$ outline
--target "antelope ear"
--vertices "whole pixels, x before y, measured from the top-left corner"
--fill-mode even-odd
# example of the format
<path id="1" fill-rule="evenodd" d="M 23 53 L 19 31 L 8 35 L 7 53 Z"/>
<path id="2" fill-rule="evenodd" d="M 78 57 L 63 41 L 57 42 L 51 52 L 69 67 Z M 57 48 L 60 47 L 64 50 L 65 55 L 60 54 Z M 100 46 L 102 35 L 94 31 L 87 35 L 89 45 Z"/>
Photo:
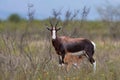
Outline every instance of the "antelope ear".
<path id="1" fill-rule="evenodd" d="M 58 31 L 62 28 L 60 27 L 56 29 L 58 30 L 56 31 Z"/>
<path id="2" fill-rule="evenodd" d="M 46 27 L 50 32 L 51 30 L 51 29 L 47 27 Z"/>

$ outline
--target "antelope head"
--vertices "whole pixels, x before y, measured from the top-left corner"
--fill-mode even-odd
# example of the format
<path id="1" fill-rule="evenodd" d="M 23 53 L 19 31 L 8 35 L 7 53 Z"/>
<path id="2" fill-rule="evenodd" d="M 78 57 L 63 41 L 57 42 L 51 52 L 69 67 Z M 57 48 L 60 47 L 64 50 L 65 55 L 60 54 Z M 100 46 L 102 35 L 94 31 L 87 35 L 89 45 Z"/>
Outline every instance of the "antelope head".
<path id="1" fill-rule="evenodd" d="M 58 27 L 60 28 L 57 27 L 58 23 L 58 20 L 54 26 L 51 21 L 50 19 L 50 23 L 51 27 L 47 27 L 48 30 L 51 31 L 52 39 L 56 39 L 57 37 L 57 31 L 58 31 L 62 28 Z"/>

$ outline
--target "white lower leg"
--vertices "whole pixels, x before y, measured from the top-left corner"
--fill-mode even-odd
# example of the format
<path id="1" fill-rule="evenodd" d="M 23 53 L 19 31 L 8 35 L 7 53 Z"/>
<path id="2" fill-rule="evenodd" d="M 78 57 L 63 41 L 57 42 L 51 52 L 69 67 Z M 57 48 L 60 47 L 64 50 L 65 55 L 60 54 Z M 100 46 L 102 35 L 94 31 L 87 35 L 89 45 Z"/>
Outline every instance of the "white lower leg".
<path id="1" fill-rule="evenodd" d="M 58 65 L 60 67 L 64 67 L 66 65 L 63 63 Z"/>
<path id="2" fill-rule="evenodd" d="M 93 64 L 94 73 L 96 70 L 96 60 Z"/>

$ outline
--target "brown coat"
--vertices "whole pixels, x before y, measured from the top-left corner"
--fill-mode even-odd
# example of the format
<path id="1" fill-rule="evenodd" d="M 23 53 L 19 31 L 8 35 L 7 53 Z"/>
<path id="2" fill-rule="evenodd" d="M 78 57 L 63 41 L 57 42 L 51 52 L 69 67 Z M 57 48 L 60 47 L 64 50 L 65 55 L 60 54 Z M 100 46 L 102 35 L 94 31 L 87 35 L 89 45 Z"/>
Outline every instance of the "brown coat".
<path id="1" fill-rule="evenodd" d="M 64 64 L 65 62 L 67 73 L 73 64 L 76 68 L 79 68 L 80 64 L 83 59 L 84 57 L 85 59 L 85 55 L 83 54 L 79 56 L 77 55 L 72 55 L 71 53 L 67 53 L 65 56 L 64 60 Z"/>

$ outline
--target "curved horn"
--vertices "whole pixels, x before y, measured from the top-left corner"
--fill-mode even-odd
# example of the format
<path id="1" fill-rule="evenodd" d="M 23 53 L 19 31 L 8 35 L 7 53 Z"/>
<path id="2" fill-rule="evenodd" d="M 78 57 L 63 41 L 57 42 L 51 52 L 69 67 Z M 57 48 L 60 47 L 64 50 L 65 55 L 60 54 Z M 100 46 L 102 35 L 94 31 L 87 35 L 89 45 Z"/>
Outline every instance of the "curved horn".
<path id="1" fill-rule="evenodd" d="M 55 28 L 58 24 L 59 22 L 58 19 L 55 25 Z"/>
<path id="2" fill-rule="evenodd" d="M 52 22 L 49 16 L 49 21 L 52 28 L 53 26 Z"/>

